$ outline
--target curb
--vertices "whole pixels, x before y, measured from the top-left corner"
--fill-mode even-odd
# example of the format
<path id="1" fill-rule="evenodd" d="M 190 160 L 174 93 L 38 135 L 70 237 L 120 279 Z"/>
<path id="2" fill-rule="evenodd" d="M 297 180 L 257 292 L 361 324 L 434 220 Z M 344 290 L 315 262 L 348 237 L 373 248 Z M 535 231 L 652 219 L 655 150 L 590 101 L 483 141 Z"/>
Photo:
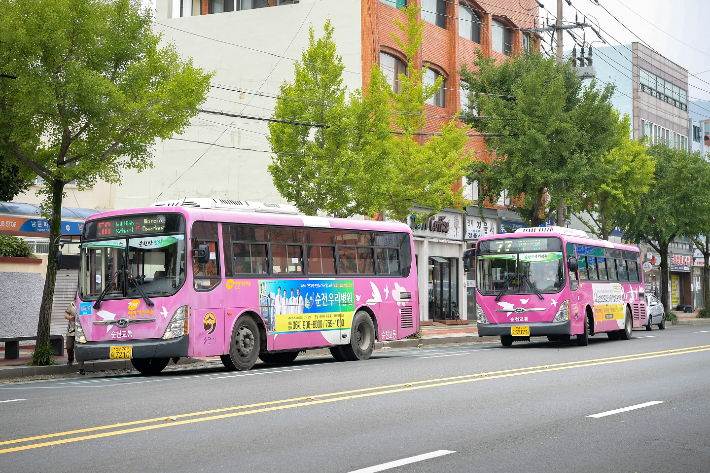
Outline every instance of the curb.
<path id="1" fill-rule="evenodd" d="M 61 365 L 38 366 L 15 366 L 0 368 L 0 379 L 16 378 L 43 375 L 77 374 L 79 364 L 75 363 L 73 365 L 59 364 Z M 130 360 L 105 360 L 103 361 L 86 361 L 84 364 L 84 370 L 88 373 L 113 370 L 124 370 L 135 371 Z M 178 364 L 189 364 L 199 362 L 203 360 L 188 358 L 181 358 Z"/>

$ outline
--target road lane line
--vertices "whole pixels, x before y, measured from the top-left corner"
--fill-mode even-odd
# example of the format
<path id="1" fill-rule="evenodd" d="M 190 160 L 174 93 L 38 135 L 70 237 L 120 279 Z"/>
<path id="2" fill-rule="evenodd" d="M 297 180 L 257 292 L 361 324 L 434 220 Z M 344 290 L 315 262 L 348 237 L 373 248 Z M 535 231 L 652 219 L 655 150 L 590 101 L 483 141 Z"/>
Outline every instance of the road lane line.
<path id="1" fill-rule="evenodd" d="M 483 373 L 479 373 L 380 386 L 316 395 L 221 408 L 172 416 L 170 423 L 165 423 L 166 417 L 140 420 L 130 422 L 100 426 L 4 441 L 0 441 L 0 445 L 8 445 L 112 429 L 123 429 L 32 444 L 0 449 L 0 454 L 113 436 L 203 422 L 316 405 L 424 389 L 434 388 L 488 380 L 505 378 L 624 362 L 645 360 L 654 358 L 710 351 L 710 345 L 678 349 L 589 360 L 582 360 L 542 366 L 527 367 Z"/>
<path id="2" fill-rule="evenodd" d="M 455 451 L 443 450 L 436 451 L 394 461 L 357 470 L 350 472 L 351 473 L 374 473 L 422 461 L 455 453 Z"/>
<path id="3" fill-rule="evenodd" d="M 631 406 L 617 409 L 587 416 L 591 418 L 600 418 L 621 413 L 643 408 L 663 403 L 663 401 L 652 401 L 648 402 Z"/>
<path id="4" fill-rule="evenodd" d="M 26 401 L 26 399 L 13 399 L 9 400 L 4 400 L 0 401 L 0 403 L 16 402 L 21 401 Z"/>

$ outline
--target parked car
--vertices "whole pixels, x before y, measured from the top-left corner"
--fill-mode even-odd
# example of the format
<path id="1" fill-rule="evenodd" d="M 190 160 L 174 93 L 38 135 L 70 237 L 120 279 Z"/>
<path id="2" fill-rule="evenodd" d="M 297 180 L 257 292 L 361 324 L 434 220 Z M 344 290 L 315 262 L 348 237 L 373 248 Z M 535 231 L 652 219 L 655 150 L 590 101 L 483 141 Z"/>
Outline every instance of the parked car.
<path id="1" fill-rule="evenodd" d="M 647 320 L 646 331 L 652 331 L 652 325 L 657 325 L 660 330 L 665 329 L 665 313 L 663 305 L 657 297 L 652 294 L 646 294 L 646 302 Z"/>

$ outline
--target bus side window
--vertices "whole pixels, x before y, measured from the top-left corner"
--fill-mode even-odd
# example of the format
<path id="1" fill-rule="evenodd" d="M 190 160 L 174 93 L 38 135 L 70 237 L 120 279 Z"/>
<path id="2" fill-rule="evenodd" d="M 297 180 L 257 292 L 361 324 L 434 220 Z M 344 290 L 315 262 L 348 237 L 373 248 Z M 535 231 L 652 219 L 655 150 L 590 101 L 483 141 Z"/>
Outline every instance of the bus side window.
<path id="1" fill-rule="evenodd" d="M 616 261 L 612 258 L 607 258 L 607 265 L 608 275 L 609 281 L 616 281 L 618 280 L 615 262 Z"/>
<path id="2" fill-rule="evenodd" d="M 627 261 L 629 280 L 631 282 L 638 282 L 640 281 L 637 266 L 637 262 L 635 261 Z"/>
<path id="3" fill-rule="evenodd" d="M 585 281 L 589 279 L 588 277 L 587 266 L 586 256 L 578 256 L 578 266 L 579 280 L 581 281 Z"/>
<path id="4" fill-rule="evenodd" d="M 587 256 L 587 264 L 588 274 L 589 280 L 595 281 L 598 280 L 597 270 L 597 266 L 596 257 L 592 256 Z"/>
<path id="5" fill-rule="evenodd" d="M 578 289 L 579 285 L 578 277 L 577 272 L 568 270 L 569 284 L 570 290 L 574 291 Z M 576 258 L 575 249 L 575 245 L 572 243 L 566 243 L 567 262 L 571 258 Z M 578 264 L 579 267 L 579 261 Z"/>
<path id="6" fill-rule="evenodd" d="M 193 225 L 191 239 L 192 259 L 194 288 L 197 290 L 209 290 L 217 286 L 220 281 L 220 274 L 218 262 L 218 243 L 217 224 L 213 222 L 195 222 Z M 206 263 L 200 263 L 197 258 L 196 251 L 200 245 L 208 245 L 210 253 L 210 260 Z"/>
<path id="7" fill-rule="evenodd" d="M 626 264 L 625 260 L 620 259 L 616 259 L 618 277 L 619 281 L 625 282 L 628 281 L 628 273 L 626 268 Z"/>
<path id="8" fill-rule="evenodd" d="M 606 258 L 599 257 L 598 259 L 597 257 L 597 267 L 599 276 L 599 280 L 605 281 L 608 279 L 607 274 L 607 269 Z"/>

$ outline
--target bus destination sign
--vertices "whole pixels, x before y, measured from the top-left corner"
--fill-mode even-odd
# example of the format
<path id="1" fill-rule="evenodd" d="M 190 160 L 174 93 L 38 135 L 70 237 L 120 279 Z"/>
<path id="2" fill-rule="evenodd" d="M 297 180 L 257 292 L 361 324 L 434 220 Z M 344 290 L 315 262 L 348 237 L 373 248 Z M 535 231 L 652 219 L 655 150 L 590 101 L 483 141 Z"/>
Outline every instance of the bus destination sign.
<path id="1" fill-rule="evenodd" d="M 150 215 L 148 216 L 137 216 L 109 219 L 102 220 L 97 222 L 96 235 L 100 237 L 119 236 L 134 234 L 161 233 L 165 231 L 166 221 L 165 215 Z"/>

